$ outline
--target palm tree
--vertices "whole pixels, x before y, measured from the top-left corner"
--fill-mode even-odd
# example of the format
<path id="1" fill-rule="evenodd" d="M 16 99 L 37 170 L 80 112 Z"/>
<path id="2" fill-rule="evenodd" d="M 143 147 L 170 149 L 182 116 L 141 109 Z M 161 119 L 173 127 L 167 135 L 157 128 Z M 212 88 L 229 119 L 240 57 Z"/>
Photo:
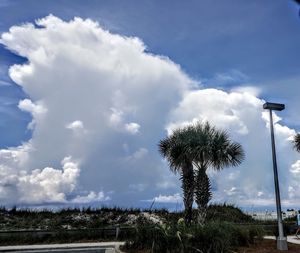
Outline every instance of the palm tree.
<path id="1" fill-rule="evenodd" d="M 210 168 L 218 171 L 226 167 L 239 165 L 244 160 L 244 152 L 241 145 L 238 143 L 231 141 L 227 132 L 219 130 L 207 123 L 203 124 L 199 123 L 193 126 L 192 129 L 194 138 L 190 145 L 190 154 L 192 158 L 194 166 L 196 167 L 196 175 L 195 192 L 196 202 L 198 206 L 198 224 L 204 224 L 206 213 L 208 203 L 212 196 L 210 180 L 206 172 Z"/>
<path id="2" fill-rule="evenodd" d="M 160 141 L 159 146 L 159 151 L 163 157 L 168 160 L 171 171 L 175 173 L 180 173 L 181 177 L 183 194 L 183 199 L 185 210 L 185 221 L 187 225 L 190 225 L 192 220 L 192 207 L 194 199 L 194 174 L 192 161 L 189 150 L 189 143 L 193 137 L 188 130 L 184 128 L 182 129 L 176 129 L 171 135 Z"/>
<path id="3" fill-rule="evenodd" d="M 300 133 L 297 133 L 294 137 L 294 141 L 293 139 L 294 144 L 294 148 L 299 152 L 300 152 Z"/>
<path id="4" fill-rule="evenodd" d="M 198 206 L 198 222 L 203 225 L 206 215 L 207 205 L 212 196 L 210 180 L 206 173 L 207 169 L 211 168 L 216 170 L 220 170 L 228 166 L 235 166 L 241 163 L 244 158 L 244 152 L 240 144 L 231 141 L 228 135 L 225 131 L 221 131 L 212 126 L 208 123 L 199 123 L 187 126 L 176 130 L 169 137 L 159 142 L 159 151 L 169 162 L 170 167 L 173 172 L 181 174 L 182 186 L 184 196 L 185 214 L 186 223 L 190 224 L 192 217 L 192 212 L 193 196 L 195 193 L 195 199 Z"/>

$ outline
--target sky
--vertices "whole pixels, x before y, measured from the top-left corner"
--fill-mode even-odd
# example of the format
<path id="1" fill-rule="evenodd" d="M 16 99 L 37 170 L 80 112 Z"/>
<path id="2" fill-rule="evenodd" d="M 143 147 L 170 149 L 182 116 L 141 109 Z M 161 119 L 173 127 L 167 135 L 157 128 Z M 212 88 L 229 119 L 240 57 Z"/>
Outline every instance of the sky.
<path id="1" fill-rule="evenodd" d="M 42 1 L 24 0 L 0 0 L 0 204 L 8 206 L 45 207 L 76 206 L 97 206 L 146 207 L 166 207 L 177 211 L 183 207 L 179 176 L 171 173 L 167 163 L 158 152 L 158 143 L 175 129 L 190 124 L 209 121 L 218 128 L 228 131 L 232 140 L 241 143 L 247 156 L 241 166 L 226 168 L 219 172 L 208 170 L 213 192 L 212 203 L 230 203 L 245 209 L 274 209 L 275 204 L 268 113 L 261 108 L 265 101 L 284 103 L 287 109 L 275 114 L 275 129 L 282 204 L 284 208 L 300 208 L 300 154 L 293 149 L 292 137 L 300 130 L 300 102 L 298 98 L 300 77 L 300 27 L 299 6 L 292 0 L 239 1 L 235 0 L 147 1 L 46 0 Z"/>

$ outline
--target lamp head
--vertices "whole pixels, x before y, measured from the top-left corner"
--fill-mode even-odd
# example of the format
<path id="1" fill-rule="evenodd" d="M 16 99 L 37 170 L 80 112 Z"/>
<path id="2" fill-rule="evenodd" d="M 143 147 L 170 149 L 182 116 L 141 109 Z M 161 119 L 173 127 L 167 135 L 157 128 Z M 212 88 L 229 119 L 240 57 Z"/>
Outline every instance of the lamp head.
<path id="1" fill-rule="evenodd" d="M 285 109 L 285 105 L 284 104 L 274 103 L 266 102 L 263 106 L 264 109 L 274 110 L 279 111 L 281 111 Z"/>

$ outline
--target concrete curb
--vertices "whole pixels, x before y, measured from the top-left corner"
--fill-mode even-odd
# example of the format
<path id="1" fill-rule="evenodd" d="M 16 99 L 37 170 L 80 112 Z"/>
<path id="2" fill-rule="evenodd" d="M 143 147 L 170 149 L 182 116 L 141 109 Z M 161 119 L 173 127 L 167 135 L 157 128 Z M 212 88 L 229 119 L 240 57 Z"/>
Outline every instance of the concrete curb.
<path id="1" fill-rule="evenodd" d="M 287 236 L 287 242 L 300 245 L 300 238 L 298 238 L 295 236 Z M 264 239 L 267 239 L 276 240 L 276 237 L 274 236 L 264 236 Z"/>
<path id="2" fill-rule="evenodd" d="M 115 252 L 118 253 L 125 253 L 119 249 L 119 246 L 116 246 L 115 248 Z"/>
<path id="3" fill-rule="evenodd" d="M 113 250 L 118 253 L 123 253 L 119 248 L 120 246 L 124 244 L 124 242 L 101 242 L 97 243 L 78 243 L 62 244 L 58 244 L 36 245 L 28 245 L 6 246 L 0 246 L 0 252 L 17 252 L 26 251 L 51 250 L 61 250 L 68 249 L 66 250 L 77 249 L 91 249 L 96 248 L 101 249 L 105 249 L 106 248 L 111 250 L 107 251 L 108 252 L 112 252 L 112 249 Z"/>

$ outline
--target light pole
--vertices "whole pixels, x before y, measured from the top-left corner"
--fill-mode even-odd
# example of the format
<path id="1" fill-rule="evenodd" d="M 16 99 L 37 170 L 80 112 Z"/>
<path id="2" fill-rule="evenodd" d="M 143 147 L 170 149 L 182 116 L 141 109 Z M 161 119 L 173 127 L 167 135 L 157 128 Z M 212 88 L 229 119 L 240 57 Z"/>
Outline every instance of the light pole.
<path id="1" fill-rule="evenodd" d="M 277 215 L 278 227 L 279 235 L 277 238 L 277 249 L 280 250 L 288 250 L 287 241 L 285 236 L 284 238 L 283 227 L 282 216 L 281 207 L 280 194 L 278 178 L 277 163 L 276 156 L 275 143 L 274 132 L 273 123 L 272 110 L 281 111 L 286 108 L 284 104 L 271 103 L 267 102 L 263 105 L 263 109 L 268 109 L 270 114 L 270 121 L 271 141 L 272 149 L 273 167 L 274 177 L 275 191 L 276 201 Z"/>

